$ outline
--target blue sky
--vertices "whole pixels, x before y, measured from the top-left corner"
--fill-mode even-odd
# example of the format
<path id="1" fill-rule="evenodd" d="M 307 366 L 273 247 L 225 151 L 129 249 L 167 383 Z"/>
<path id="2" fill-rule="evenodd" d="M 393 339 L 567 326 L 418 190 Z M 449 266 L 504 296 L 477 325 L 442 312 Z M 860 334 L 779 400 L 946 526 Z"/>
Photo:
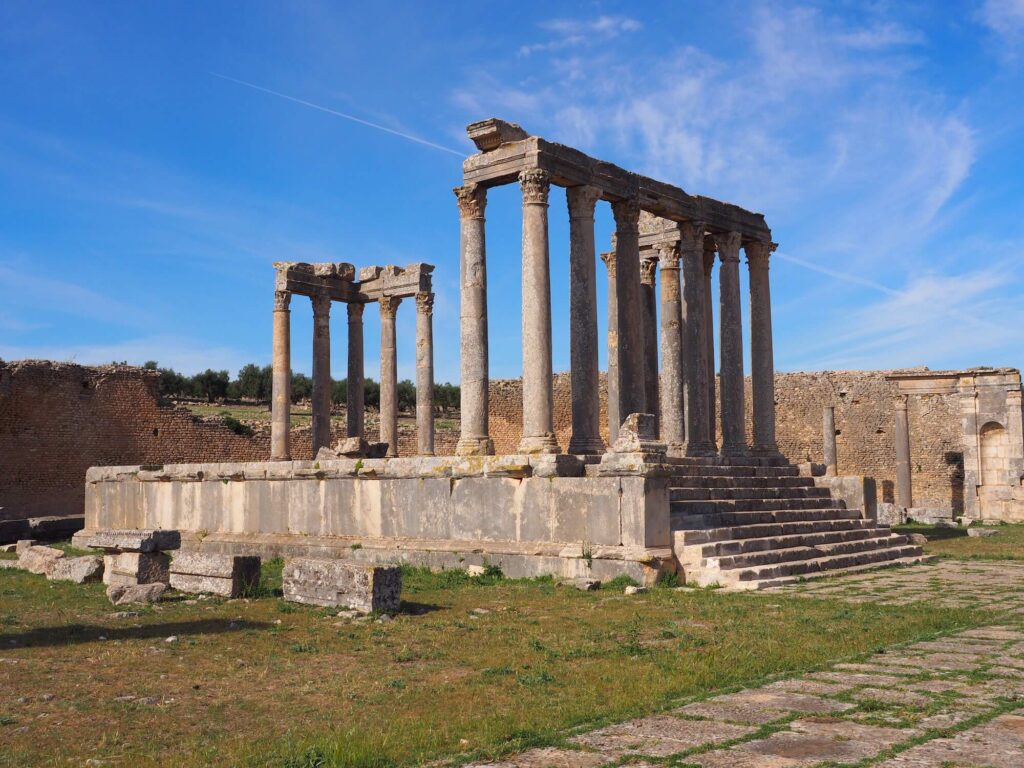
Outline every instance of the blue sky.
<path id="1" fill-rule="evenodd" d="M 187 372 L 269 361 L 273 260 L 337 260 L 365 264 L 434 262 L 436 371 L 440 381 L 458 379 L 458 214 L 451 188 L 462 180 L 459 154 L 474 151 L 463 131 L 468 122 L 495 115 L 618 164 L 765 213 L 779 247 L 772 267 L 776 363 L 779 370 L 1024 364 L 1024 0 L 924 2 L 426 3 L 56 3 L 6 0 L 0 11 L 0 358 L 40 357 L 92 362 L 157 360 Z M 488 220 L 492 377 L 520 374 L 519 190 L 511 186 L 490 193 Z M 568 369 L 567 219 L 563 192 L 551 196 L 551 244 L 555 370 Z M 293 359 L 296 370 L 310 369 L 311 315 L 307 300 L 293 300 Z M 399 375 L 412 377 L 414 310 L 410 301 L 399 310 Z M 241 84 L 240 80 L 443 147 L 436 148 Z M 334 374 L 344 377 L 344 310 L 335 306 Z M 367 372 L 377 371 L 379 323 L 367 312 Z M 607 247 L 613 224 L 604 204 L 596 221 L 599 247 Z"/>

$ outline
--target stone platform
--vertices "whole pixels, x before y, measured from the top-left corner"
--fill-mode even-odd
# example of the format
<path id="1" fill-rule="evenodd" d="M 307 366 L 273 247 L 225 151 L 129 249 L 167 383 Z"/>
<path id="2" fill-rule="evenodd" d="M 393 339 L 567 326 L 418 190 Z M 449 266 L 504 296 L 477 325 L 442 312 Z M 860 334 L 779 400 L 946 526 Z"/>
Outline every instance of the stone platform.
<path id="1" fill-rule="evenodd" d="M 598 460 L 564 455 L 320 460 L 91 468 L 86 479 L 86 532 L 109 528 L 172 528 L 182 531 L 182 549 L 220 553 L 345 558 L 367 563 L 408 563 L 448 569 L 493 563 L 511 577 L 553 575 L 558 577 L 609 579 L 623 574 L 645 584 L 680 568 L 687 583 L 749 589 L 778 585 L 839 570 L 920 560 L 922 550 L 837 500 L 782 460 L 758 458 L 672 458 L 640 451 L 606 454 Z"/>

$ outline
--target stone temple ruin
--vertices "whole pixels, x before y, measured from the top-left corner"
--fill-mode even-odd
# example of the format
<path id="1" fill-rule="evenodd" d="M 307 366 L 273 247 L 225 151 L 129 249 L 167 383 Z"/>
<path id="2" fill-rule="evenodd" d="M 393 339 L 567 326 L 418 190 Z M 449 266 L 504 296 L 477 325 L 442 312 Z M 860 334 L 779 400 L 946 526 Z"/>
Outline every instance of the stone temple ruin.
<path id="1" fill-rule="evenodd" d="M 838 569 L 917 560 L 922 551 L 804 477 L 780 455 L 776 445 L 769 267 L 772 234 L 761 215 L 629 172 L 495 119 L 469 125 L 468 133 L 480 151 L 464 161 L 464 184 L 456 190 L 461 222 L 461 436 L 454 457 L 431 457 L 429 275 L 428 265 L 355 271 L 350 265 L 278 264 L 274 336 L 274 435 L 271 461 L 90 468 L 86 478 L 86 532 L 107 528 L 160 528 L 181 530 L 183 550 L 344 558 L 359 562 L 414 562 L 442 568 L 495 563 L 511 576 L 546 574 L 603 579 L 623 574 L 645 582 L 679 569 L 687 582 L 753 589 Z M 518 181 L 523 194 L 523 429 L 517 453 L 496 456 L 488 429 L 489 375 L 485 211 L 488 188 Z M 349 382 L 362 380 L 362 305 L 377 300 L 382 310 L 382 442 L 388 443 L 386 458 L 348 456 L 358 445 L 332 451 L 329 432 L 327 314 L 332 299 L 349 302 Z M 548 194 L 551 183 L 566 187 L 570 220 L 572 433 L 567 446 L 559 446 L 553 426 Z M 313 298 L 315 318 L 314 459 L 291 460 L 288 444 L 288 298 L 293 292 Z M 394 308 L 399 297 L 413 295 L 419 304 L 417 354 L 421 457 L 395 457 L 393 402 L 385 389 L 394 385 Z M 594 209 L 599 200 L 611 203 L 616 225 L 613 251 L 603 257 L 609 271 L 609 447 L 600 438 Z M 746 441 L 740 284 L 740 250 L 749 265 L 753 443 Z M 721 408 L 714 415 L 710 273 L 716 257 L 720 264 Z M 358 393 L 349 403 L 348 438 L 363 438 Z M 655 271 L 660 272 L 660 314 L 654 296 Z"/>

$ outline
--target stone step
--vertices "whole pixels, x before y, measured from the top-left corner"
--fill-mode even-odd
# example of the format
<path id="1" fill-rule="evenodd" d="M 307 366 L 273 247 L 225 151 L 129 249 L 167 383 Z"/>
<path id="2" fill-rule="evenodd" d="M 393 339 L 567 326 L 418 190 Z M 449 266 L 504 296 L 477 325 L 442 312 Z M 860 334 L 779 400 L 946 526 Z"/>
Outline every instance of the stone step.
<path id="1" fill-rule="evenodd" d="M 788 563 L 827 557 L 869 552 L 903 546 L 909 541 L 907 537 L 894 534 L 889 534 L 882 537 L 871 538 L 805 547 L 799 546 L 714 558 L 705 558 L 702 567 L 716 567 L 723 571 L 751 568 L 757 566 Z"/>
<path id="2" fill-rule="evenodd" d="M 713 465 L 693 465 L 691 466 L 673 466 L 671 476 L 680 478 L 691 477 L 718 476 L 763 478 L 770 477 L 799 477 L 799 470 L 793 466 L 753 467 Z"/>
<path id="3" fill-rule="evenodd" d="M 690 529 L 677 529 L 673 531 L 674 546 L 678 552 L 684 547 L 728 541 L 759 540 L 772 537 L 794 535 L 806 535 L 815 533 L 869 530 L 877 527 L 875 521 L 860 519 L 840 520 L 800 521 L 794 522 L 715 527 Z"/>
<path id="4" fill-rule="evenodd" d="M 748 500 L 798 499 L 831 499 L 831 494 L 828 488 L 806 487 L 765 487 L 757 488 L 716 487 L 712 488 L 671 488 L 671 501 L 717 501 Z"/>
<path id="5" fill-rule="evenodd" d="M 860 565 L 883 562 L 901 558 L 920 557 L 923 553 L 922 547 L 912 545 L 902 545 L 855 553 L 830 556 L 779 564 L 757 566 L 723 572 L 733 574 L 736 581 L 756 581 L 789 577 L 797 577 L 820 572 L 838 570 Z"/>
<path id="6" fill-rule="evenodd" d="M 796 477 L 738 477 L 711 475 L 691 476 L 685 477 L 673 476 L 670 481 L 670 487 L 674 489 L 679 488 L 811 488 L 815 487 L 813 478 L 800 476 Z"/>
<path id="7" fill-rule="evenodd" d="M 749 512 L 717 512 L 705 514 L 693 514 L 678 512 L 672 512 L 671 525 L 673 530 L 735 527 L 777 523 L 784 523 L 822 521 L 856 520 L 862 519 L 861 511 L 842 508 L 833 509 L 773 510 Z"/>
<path id="8" fill-rule="evenodd" d="M 763 590 L 783 587 L 806 580 L 838 575 L 836 569 L 825 569 L 817 572 L 771 579 L 753 580 L 737 583 L 732 589 L 757 590 Z M 890 567 L 913 565 L 934 561 L 936 556 L 922 555 L 916 555 L 907 557 L 899 557 L 878 562 L 852 566 L 846 566 L 841 569 L 841 574 L 850 574 Z"/>
<path id="9" fill-rule="evenodd" d="M 823 498 L 806 498 L 711 500 L 671 500 L 671 509 L 673 513 L 701 515 L 734 512 L 753 512 L 787 510 L 823 510 L 842 509 L 842 503 L 829 497 Z"/>
<path id="10" fill-rule="evenodd" d="M 891 532 L 888 527 L 838 528 L 830 526 L 826 530 L 786 535 L 775 535 L 722 540 L 705 543 L 687 543 L 684 537 L 687 532 L 676 532 L 677 540 L 680 549 L 695 551 L 702 558 L 722 557 L 797 547 L 814 547 L 844 542 L 887 537 Z"/>

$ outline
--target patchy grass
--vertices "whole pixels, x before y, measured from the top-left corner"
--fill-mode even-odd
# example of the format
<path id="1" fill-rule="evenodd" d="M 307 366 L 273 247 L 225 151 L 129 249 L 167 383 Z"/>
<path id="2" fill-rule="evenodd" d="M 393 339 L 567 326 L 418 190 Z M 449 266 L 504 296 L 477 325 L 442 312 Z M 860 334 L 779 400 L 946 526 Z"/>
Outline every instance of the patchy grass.
<path id="1" fill-rule="evenodd" d="M 1024 525 L 1019 524 L 994 526 L 990 529 L 998 532 L 995 536 L 985 537 L 969 537 L 966 528 L 949 528 L 916 524 L 893 527 L 899 533 L 922 533 L 930 540 L 925 547 L 925 554 L 961 560 L 1024 560 Z"/>
<path id="2" fill-rule="evenodd" d="M 117 766 L 402 766 L 458 755 L 494 756 L 535 744 L 557 743 L 568 728 L 596 725 L 654 711 L 679 701 L 872 653 L 874 649 L 982 624 L 991 614 L 919 604 L 893 607 L 721 591 L 656 589 L 631 597 L 610 591 L 582 592 L 547 579 L 528 581 L 503 579 L 495 569 L 482 577 L 406 569 L 403 611 L 392 618 L 341 619 L 333 611 L 285 604 L 273 594 L 280 588 L 280 561 L 269 561 L 257 599 L 187 601 L 178 595 L 157 606 L 114 610 L 106 600 L 101 586 L 53 582 L 22 572 L 0 571 L 0 723 L 0 766 L 60 766 L 96 758 Z"/>

